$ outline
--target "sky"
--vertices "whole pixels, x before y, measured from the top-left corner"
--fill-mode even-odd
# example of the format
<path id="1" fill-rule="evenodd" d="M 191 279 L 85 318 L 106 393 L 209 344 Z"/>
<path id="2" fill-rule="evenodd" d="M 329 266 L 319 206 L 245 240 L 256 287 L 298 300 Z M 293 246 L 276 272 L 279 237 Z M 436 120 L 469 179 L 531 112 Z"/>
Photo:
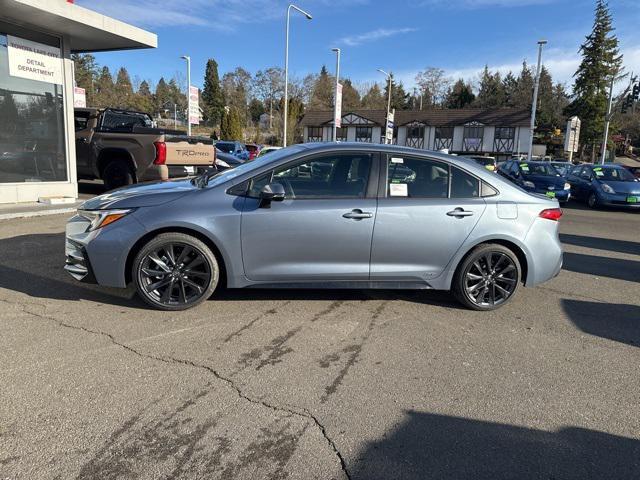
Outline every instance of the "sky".
<path id="1" fill-rule="evenodd" d="M 523 60 L 535 64 L 537 56 L 537 40 L 548 40 L 543 53 L 543 63 L 552 73 L 554 80 L 571 85 L 573 75 L 580 61 L 578 48 L 592 28 L 594 0 L 297 0 L 296 4 L 314 16 L 311 21 L 292 10 L 290 30 L 290 75 L 300 77 L 318 71 L 325 64 L 331 73 L 336 68 L 333 47 L 341 48 L 341 77 L 351 78 L 354 83 L 384 82 L 384 76 L 376 69 L 391 71 L 410 91 L 415 84 L 415 74 L 429 65 L 441 68 L 451 77 L 475 80 L 486 63 L 493 70 L 519 72 Z M 241 66 L 251 72 L 271 66 L 284 67 L 285 20 L 288 2 L 279 0 L 76 0 L 76 4 L 92 9 L 158 34 L 158 49 L 96 53 L 97 62 L 114 70 L 124 65 L 132 76 L 157 82 L 161 76 L 170 78 L 178 72 L 185 78 L 186 66 L 180 55 L 189 55 L 192 60 L 192 84 L 202 87 L 206 60 L 214 57 L 219 64 L 220 75 Z M 610 0 L 610 7 L 626 70 L 640 72 L 640 0 Z"/>

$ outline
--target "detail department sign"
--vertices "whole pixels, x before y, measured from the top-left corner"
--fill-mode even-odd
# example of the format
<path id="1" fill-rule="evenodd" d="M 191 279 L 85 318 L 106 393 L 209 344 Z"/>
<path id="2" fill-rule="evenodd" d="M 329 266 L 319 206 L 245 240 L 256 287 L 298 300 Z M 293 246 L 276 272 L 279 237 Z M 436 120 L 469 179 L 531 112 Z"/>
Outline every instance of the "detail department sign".
<path id="1" fill-rule="evenodd" d="M 63 80 L 62 67 L 63 67 L 61 53 L 60 49 L 58 48 L 9 35 L 7 35 L 7 45 L 9 65 L 9 75 L 16 77 L 56 84 L 62 84 Z"/>

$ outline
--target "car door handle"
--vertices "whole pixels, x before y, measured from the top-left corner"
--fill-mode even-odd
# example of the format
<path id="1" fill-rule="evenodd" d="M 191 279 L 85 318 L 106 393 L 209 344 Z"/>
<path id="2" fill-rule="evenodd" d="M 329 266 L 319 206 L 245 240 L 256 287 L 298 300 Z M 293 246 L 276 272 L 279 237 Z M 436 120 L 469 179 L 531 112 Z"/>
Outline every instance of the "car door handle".
<path id="1" fill-rule="evenodd" d="M 367 218 L 372 218 L 374 215 L 370 212 L 364 212 L 360 209 L 355 209 L 350 212 L 348 212 L 342 215 L 345 218 L 359 220 Z"/>
<path id="2" fill-rule="evenodd" d="M 448 212 L 447 213 L 448 216 L 459 217 L 465 217 L 472 216 L 474 212 L 470 211 L 467 211 L 462 208 L 458 207 L 458 208 Z"/>

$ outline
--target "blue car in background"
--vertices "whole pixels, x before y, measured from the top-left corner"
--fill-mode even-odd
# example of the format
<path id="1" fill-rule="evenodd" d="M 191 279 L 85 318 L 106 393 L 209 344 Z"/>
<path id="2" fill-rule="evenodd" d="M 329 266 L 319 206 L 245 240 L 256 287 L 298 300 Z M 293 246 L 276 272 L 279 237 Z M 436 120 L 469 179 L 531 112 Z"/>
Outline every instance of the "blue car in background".
<path id="1" fill-rule="evenodd" d="M 246 148 L 244 144 L 238 141 L 217 141 L 215 145 L 217 149 L 224 153 L 232 155 L 240 160 L 245 161 L 249 160 L 250 153 Z"/>
<path id="2" fill-rule="evenodd" d="M 571 185 L 571 192 L 575 199 L 585 201 L 589 207 L 608 206 L 640 209 L 640 180 L 634 177 L 634 175 L 622 166 L 611 164 L 605 165 L 583 164 L 575 167 L 569 172 L 568 180 Z"/>
<path id="3" fill-rule="evenodd" d="M 557 199 L 561 203 L 568 201 L 571 195 L 570 190 L 571 186 L 550 162 L 542 162 L 534 161 L 530 162 L 511 160 L 500 165 L 497 172 L 525 190 L 534 193 L 542 194 L 548 197 Z"/>
<path id="4" fill-rule="evenodd" d="M 573 165 L 571 163 L 562 161 L 551 161 L 550 163 L 556 170 L 560 175 L 566 179 Z"/>

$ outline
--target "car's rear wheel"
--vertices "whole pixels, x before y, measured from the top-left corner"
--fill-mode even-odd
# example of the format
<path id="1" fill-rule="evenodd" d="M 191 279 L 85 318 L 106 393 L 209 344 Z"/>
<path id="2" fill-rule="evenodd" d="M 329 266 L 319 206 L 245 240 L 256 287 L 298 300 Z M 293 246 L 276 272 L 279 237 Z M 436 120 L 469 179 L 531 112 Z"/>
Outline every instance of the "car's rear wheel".
<path id="1" fill-rule="evenodd" d="M 468 308 L 476 310 L 493 310 L 500 307 L 510 301 L 518 289 L 521 276 L 521 267 L 517 257 L 511 250 L 502 245 L 496 244 L 484 244 L 477 247 L 466 256 L 459 266 L 453 281 L 453 292 L 458 301 Z"/>
<path id="2" fill-rule="evenodd" d="M 598 201 L 597 196 L 596 194 L 592 192 L 589 196 L 587 200 L 587 203 L 590 208 L 594 209 L 598 207 Z"/>
<path id="3" fill-rule="evenodd" d="M 120 159 L 116 159 L 109 162 L 105 167 L 102 173 L 103 181 L 106 189 L 109 190 L 133 184 L 134 182 L 134 178 L 129 165 L 125 160 Z"/>
<path id="4" fill-rule="evenodd" d="M 138 293 L 143 300 L 155 308 L 174 311 L 188 309 L 203 302 L 209 298 L 217 286 L 219 277 L 219 267 L 215 256 L 207 245 L 197 238 L 181 233 L 170 233 L 159 234 L 146 244 L 139 252 L 134 260 L 132 274 Z"/>

